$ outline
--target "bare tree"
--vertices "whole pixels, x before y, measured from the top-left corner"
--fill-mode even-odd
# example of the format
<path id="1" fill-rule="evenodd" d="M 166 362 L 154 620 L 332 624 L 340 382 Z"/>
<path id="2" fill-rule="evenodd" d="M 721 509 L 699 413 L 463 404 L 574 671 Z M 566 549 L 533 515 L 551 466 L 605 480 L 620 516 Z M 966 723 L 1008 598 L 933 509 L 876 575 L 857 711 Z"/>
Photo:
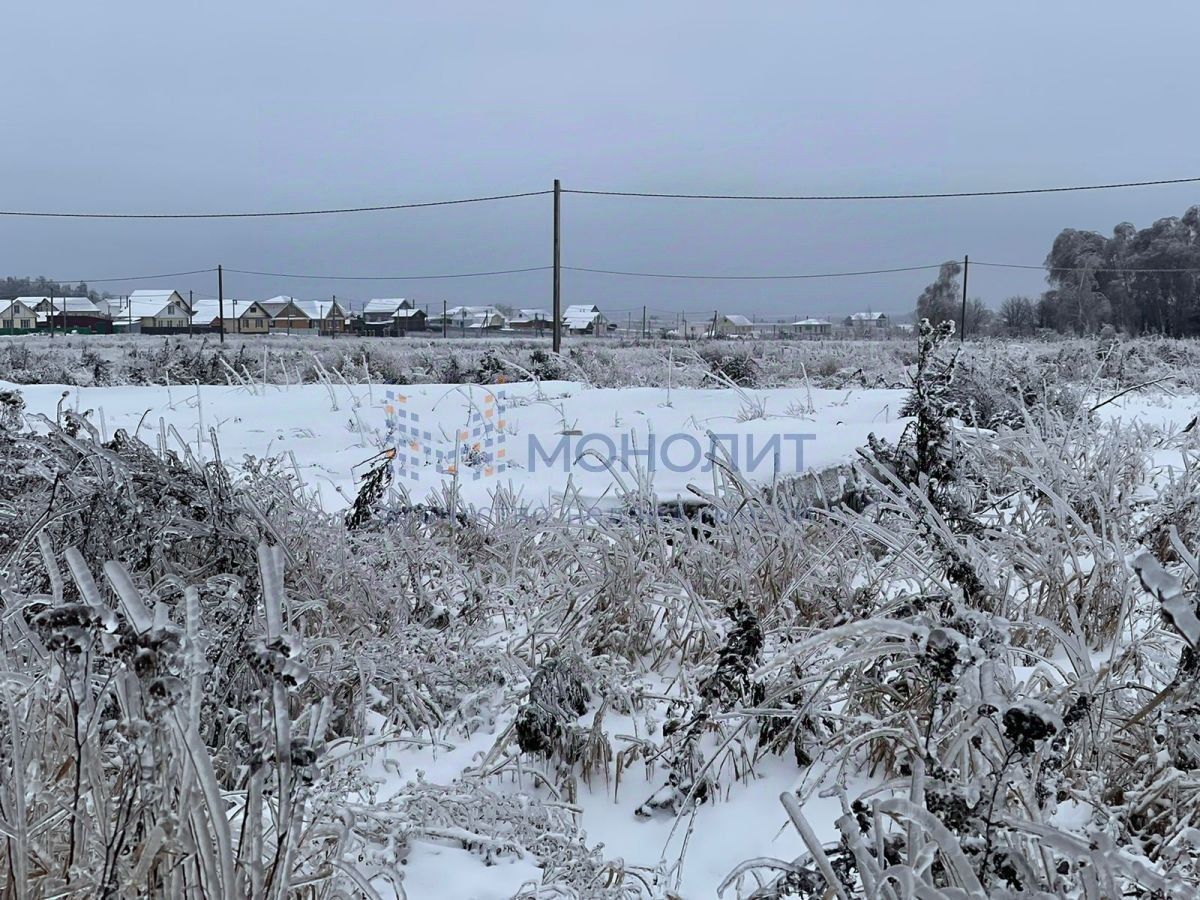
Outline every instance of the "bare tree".
<path id="1" fill-rule="evenodd" d="M 1034 302 L 1031 298 L 1023 296 L 1014 296 L 1005 299 L 1001 305 L 999 312 L 1000 323 L 1008 334 L 1015 336 L 1027 335 L 1033 332 L 1037 324 L 1037 314 Z"/>

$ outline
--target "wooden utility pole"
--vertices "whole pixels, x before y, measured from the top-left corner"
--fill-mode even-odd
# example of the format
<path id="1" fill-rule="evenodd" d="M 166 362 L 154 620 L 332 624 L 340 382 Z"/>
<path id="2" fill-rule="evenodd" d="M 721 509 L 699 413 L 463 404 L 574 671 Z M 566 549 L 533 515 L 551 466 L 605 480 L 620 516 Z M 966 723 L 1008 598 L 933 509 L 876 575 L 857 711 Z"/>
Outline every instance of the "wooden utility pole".
<path id="1" fill-rule="evenodd" d="M 718 315 L 718 311 L 714 309 L 714 315 L 709 337 L 712 339 L 716 338 Z"/>
<path id="2" fill-rule="evenodd" d="M 963 274 L 962 307 L 960 335 L 960 342 L 965 342 L 967 303 L 967 290 L 969 259 L 969 255 L 964 255 Z"/>
<path id="3" fill-rule="evenodd" d="M 193 333 L 193 318 L 194 312 L 193 291 L 189 289 L 188 314 L 188 332 L 190 338 Z"/>
<path id="4" fill-rule="evenodd" d="M 555 353 L 561 352 L 561 336 L 562 320 L 561 297 L 561 231 L 560 227 L 561 187 L 559 179 L 555 179 L 553 187 L 553 300 L 552 313 L 553 317 L 552 330 L 552 348 Z"/>
<path id="5" fill-rule="evenodd" d="M 49 321 L 50 328 L 49 329 L 50 337 L 54 338 L 54 297 L 52 291 L 49 298 L 50 302 Z"/>
<path id="6" fill-rule="evenodd" d="M 643 306 L 642 317 L 642 340 L 646 339 L 647 335 L 647 310 L 646 306 Z"/>
<path id="7" fill-rule="evenodd" d="M 329 327 L 331 335 L 331 339 L 336 339 L 337 330 L 336 327 L 336 321 L 333 317 L 335 308 L 337 303 L 335 294 L 331 295 L 332 299 L 332 303 L 330 311 L 330 318 Z"/>
<path id="8" fill-rule="evenodd" d="M 447 318 L 447 302 L 443 299 L 442 333 L 443 338 L 448 337 L 447 331 L 448 327 Z"/>
<path id="9" fill-rule="evenodd" d="M 218 289 L 219 311 L 220 333 L 220 343 L 224 344 L 225 336 L 224 298 L 223 289 L 223 269 L 222 265 L 218 265 Z"/>

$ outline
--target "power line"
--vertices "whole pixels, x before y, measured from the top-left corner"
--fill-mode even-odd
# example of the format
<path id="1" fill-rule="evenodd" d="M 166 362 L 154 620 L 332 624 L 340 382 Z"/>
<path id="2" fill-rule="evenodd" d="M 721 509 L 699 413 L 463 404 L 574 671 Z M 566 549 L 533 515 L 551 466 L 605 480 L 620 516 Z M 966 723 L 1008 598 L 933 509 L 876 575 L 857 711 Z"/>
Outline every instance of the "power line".
<path id="1" fill-rule="evenodd" d="M 506 275 L 538 271 L 549 271 L 553 266 L 541 266 L 501 270 L 413 275 L 360 276 L 356 275 L 326 275 L 268 272 L 225 268 L 224 272 L 256 276 L 317 280 L 370 281 L 436 280 Z"/>
<path id="2" fill-rule="evenodd" d="M 570 266 L 562 266 L 564 270 L 619 276 L 695 280 L 792 280 L 834 278 L 883 274 L 939 269 L 942 264 L 934 264 L 880 269 L 823 273 L 814 273 L 771 275 L 728 275 L 626 271 Z"/>
<path id="3" fill-rule="evenodd" d="M 9 217 L 66 218 L 85 219 L 226 219 L 313 216 L 387 211 L 480 203 L 526 197 L 546 195 L 553 192 L 547 190 L 535 191 L 447 200 L 385 205 L 337 208 L 273 211 L 190 213 L 103 213 L 22 211 L 0 210 L 0 216 Z"/>
<path id="4" fill-rule="evenodd" d="M 972 260 L 970 265 L 1015 269 L 1063 272 L 1146 273 L 1193 273 L 1200 272 L 1200 267 L 1161 268 L 1129 266 L 1125 267 L 1053 266 L 996 263 L 988 262 L 979 262 Z"/>
<path id="5" fill-rule="evenodd" d="M 721 274 L 636 271 L 562 265 L 563 270 L 611 276 L 687 280 L 735 281 L 826 279 L 936 270 L 946 263 L 929 264 L 851 271 L 775 274 Z M 413 281 L 457 279 L 500 276 L 552 270 L 551 265 L 509 269 L 425 274 L 371 275 L 331 275 L 234 269 L 226 267 L 224 272 L 261 277 L 331 281 Z M 1200 273 L 1200 267 L 1160 268 L 1126 267 L 1072 267 L 990 262 L 972 260 L 971 266 L 1050 272 L 1066 272 L 1179 274 Z M 98 278 L 56 279 L 59 285 L 77 283 L 97 284 L 165 279 L 216 273 L 216 267 L 156 274 Z M 638 311 L 642 306 L 634 306 L 620 311 Z"/>
<path id="6" fill-rule="evenodd" d="M 170 273 L 101 278 L 86 278 L 58 279 L 57 284 L 62 285 L 76 283 L 98 284 L 102 283 L 149 280 L 179 277 L 201 274 L 216 273 L 216 267 L 211 268 Z"/>
<path id="7" fill-rule="evenodd" d="M 1182 184 L 1200 182 L 1200 177 L 1185 178 L 1040 188 L 897 194 L 807 195 L 749 195 L 701 194 L 563 189 L 564 193 L 606 196 L 679 199 L 766 201 L 860 201 L 883 200 L 936 199 L 1022 195 L 1091 191 L 1125 188 Z"/>
<path id="8" fill-rule="evenodd" d="M 1105 190 L 1124 188 L 1187 184 L 1200 182 L 1198 177 L 1121 182 L 1084 185 L 1016 189 L 877 194 L 777 195 L 702 194 L 562 188 L 562 192 L 585 195 L 648 198 L 755 201 L 851 201 L 939 199 L 1026 195 Z M 183 213 L 54 212 L 30 210 L 0 210 L 0 217 L 15 217 L 95 219 L 225 219 L 312 216 L 363 213 L 481 203 L 553 194 L 553 190 L 539 190 L 445 200 L 394 204 L 293 210 Z"/>

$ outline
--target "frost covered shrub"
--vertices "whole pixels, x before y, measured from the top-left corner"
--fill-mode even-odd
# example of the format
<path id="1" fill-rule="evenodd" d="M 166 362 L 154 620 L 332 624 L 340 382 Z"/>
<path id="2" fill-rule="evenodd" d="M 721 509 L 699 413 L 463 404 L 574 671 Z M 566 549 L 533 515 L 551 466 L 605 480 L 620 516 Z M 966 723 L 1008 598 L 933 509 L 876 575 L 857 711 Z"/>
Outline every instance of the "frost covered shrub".
<path id="1" fill-rule="evenodd" d="M 949 391 L 949 398 L 961 418 L 970 426 L 994 430 L 1002 427 L 1023 428 L 1029 416 L 1037 418 L 1050 412 L 1070 418 L 1082 412 L 1084 401 L 1080 387 L 1060 378 L 1030 358 L 1011 351 L 999 352 L 980 352 L 960 358 L 954 382 Z"/>
<path id="2" fill-rule="evenodd" d="M 746 352 L 736 354 L 724 353 L 717 351 L 704 351 L 700 354 L 710 368 L 711 372 L 721 381 L 727 383 L 731 382 L 741 387 L 754 387 L 758 385 L 759 377 L 759 368 L 754 359 Z"/>
<path id="3" fill-rule="evenodd" d="M 528 370 L 537 378 L 541 380 L 561 380 L 567 377 L 566 369 L 556 357 L 549 352 L 541 348 L 536 348 L 530 351 Z"/>

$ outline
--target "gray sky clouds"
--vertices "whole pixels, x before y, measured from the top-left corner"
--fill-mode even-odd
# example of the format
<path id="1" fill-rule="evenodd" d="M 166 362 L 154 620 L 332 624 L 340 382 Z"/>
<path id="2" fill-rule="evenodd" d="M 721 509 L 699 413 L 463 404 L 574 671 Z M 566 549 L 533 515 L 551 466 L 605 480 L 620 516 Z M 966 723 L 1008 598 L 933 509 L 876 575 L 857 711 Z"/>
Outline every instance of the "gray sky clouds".
<path id="1" fill-rule="evenodd" d="M 756 3 L 662 2 L 455 4 L 244 2 L 10 4 L 2 16 L 8 37 L 0 82 L 4 126 L 0 149 L 0 207 L 14 210 L 200 211 L 385 204 L 548 188 L 556 175 L 570 187 L 722 193 L 821 193 L 996 189 L 1198 175 L 1193 65 L 1200 10 L 1188 3 Z M 742 204 L 568 196 L 564 198 L 564 263 L 598 268 L 735 273 L 831 271 L 931 263 L 968 253 L 976 260 L 1040 264 L 1056 231 L 1067 226 L 1107 230 L 1123 219 L 1142 226 L 1200 200 L 1195 185 L 1041 197 L 841 204 Z M 67 278 L 165 272 L 211 266 L 335 274 L 438 272 L 533 266 L 550 262 L 548 196 L 487 205 L 294 220 L 139 222 L 0 219 L 0 272 Z M 911 309 L 928 273 L 808 282 L 669 282 L 566 273 L 564 302 L 597 302 L 608 308 L 712 309 L 777 315 Z M 549 304 L 547 272 L 490 279 L 372 284 L 229 277 L 225 290 L 235 296 L 412 296 L 423 302 Z M 1042 290 L 1042 274 L 972 268 L 971 291 L 996 306 L 1007 294 Z M 215 292 L 213 277 L 178 278 L 177 287 Z"/>

